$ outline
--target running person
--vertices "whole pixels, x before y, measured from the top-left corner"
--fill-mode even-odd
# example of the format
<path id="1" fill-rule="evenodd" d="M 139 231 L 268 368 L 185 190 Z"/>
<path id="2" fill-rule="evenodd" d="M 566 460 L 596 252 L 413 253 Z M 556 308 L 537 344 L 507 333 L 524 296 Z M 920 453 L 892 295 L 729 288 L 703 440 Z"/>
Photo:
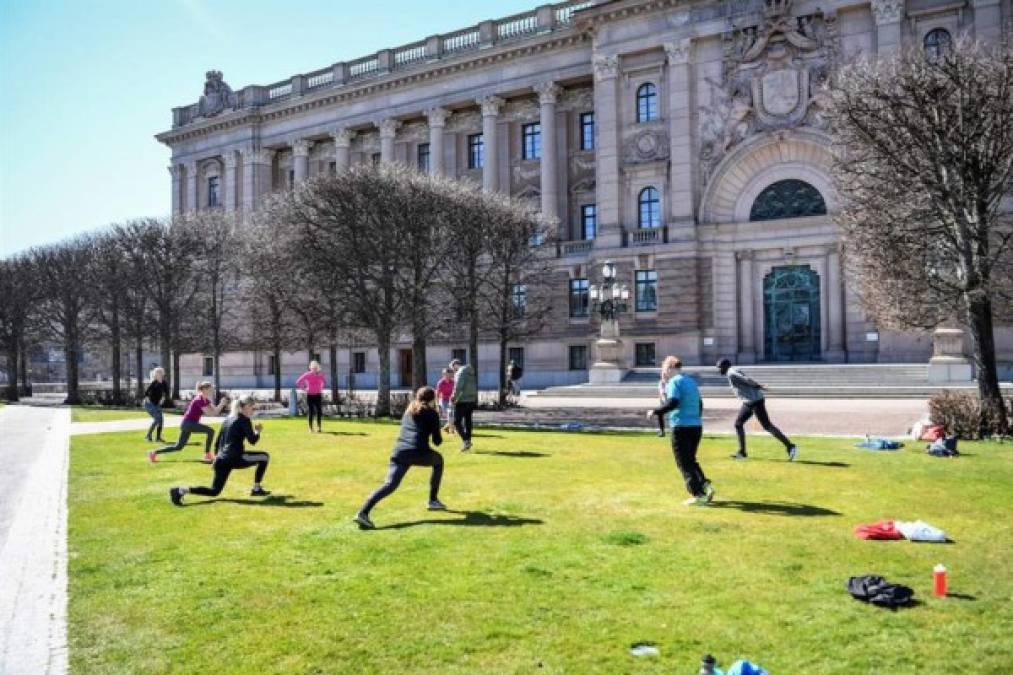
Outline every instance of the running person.
<path id="1" fill-rule="evenodd" d="M 204 461 L 209 463 L 214 461 L 214 455 L 211 450 L 215 432 L 209 427 L 200 423 L 201 415 L 219 415 L 229 400 L 226 396 L 218 406 L 211 404 L 208 396 L 212 390 L 212 383 L 205 381 L 196 383 L 196 395 L 190 402 L 182 420 L 179 437 L 176 443 L 155 450 L 151 450 L 148 454 L 149 461 L 153 463 L 157 461 L 157 455 L 165 453 L 179 451 L 185 447 L 191 434 L 198 433 L 205 435 L 205 448 Z"/>
<path id="2" fill-rule="evenodd" d="M 664 405 L 647 413 L 649 417 L 653 415 L 659 416 L 668 413 L 672 432 L 671 441 L 676 463 L 683 476 L 687 490 L 691 496 L 683 504 L 703 506 L 710 503 L 716 492 L 697 461 L 697 451 L 702 435 L 702 419 L 703 403 L 696 382 L 690 377 L 681 373 L 682 362 L 676 357 L 668 355 L 662 365 L 662 373 L 669 376 L 666 391 L 667 400 Z"/>
<path id="3" fill-rule="evenodd" d="M 313 431 L 313 419 L 315 413 L 317 421 L 317 432 L 321 432 L 322 408 L 322 393 L 326 385 L 326 379 L 321 373 L 321 367 L 318 361 L 312 360 L 307 371 L 296 380 L 296 387 L 305 390 L 308 410 L 307 415 L 310 433 Z"/>
<path id="4" fill-rule="evenodd" d="M 165 370 L 161 367 L 156 367 L 150 373 L 151 381 L 145 390 L 144 395 L 145 399 L 143 405 L 144 409 L 153 419 L 146 436 L 146 441 L 150 442 L 155 441 L 164 443 L 162 436 L 164 420 L 161 405 L 170 395 L 168 386 L 164 381 Z M 154 432 L 156 438 L 152 438 Z"/>
<path id="5" fill-rule="evenodd" d="M 797 457 L 798 448 L 770 421 L 765 405 L 764 386 L 754 381 L 737 368 L 732 367 L 729 359 L 721 359 L 716 365 L 720 373 L 728 378 L 729 383 L 742 405 L 734 423 L 738 444 L 738 451 L 730 457 L 734 459 L 747 459 L 745 429 L 745 423 L 755 414 L 762 427 L 784 445 L 789 462 Z"/>
<path id="6" fill-rule="evenodd" d="M 469 364 L 463 364 L 455 358 L 448 366 L 454 373 L 454 390 L 452 396 L 452 402 L 454 410 L 453 422 L 462 440 L 461 452 L 472 450 L 472 415 L 478 401 L 477 383 L 474 368 Z"/>
<path id="7" fill-rule="evenodd" d="M 211 487 L 174 487 L 169 490 L 170 501 L 177 506 L 181 505 L 184 494 L 192 494 L 216 497 L 222 492 L 232 470 L 256 466 L 253 487 L 249 495 L 257 497 L 270 495 L 269 491 L 263 489 L 262 482 L 269 463 L 269 455 L 265 452 L 246 452 L 244 443 L 257 444 L 261 438 L 262 424 L 252 424 L 251 420 L 255 407 L 255 401 L 252 395 L 232 402 L 231 414 L 224 422 L 218 437 L 218 452 L 214 462 L 214 479 Z"/>
<path id="8" fill-rule="evenodd" d="M 432 466 L 428 510 L 446 510 L 446 506 L 438 499 L 444 464 L 442 455 L 431 448 L 430 441 L 438 447 L 442 442 L 440 431 L 440 418 L 435 406 L 436 392 L 430 387 L 424 387 L 417 390 L 415 398 L 409 405 L 402 419 L 400 433 L 391 456 L 386 479 L 383 485 L 369 496 L 353 520 L 363 529 L 374 529 L 374 525 L 369 516 L 371 510 L 381 500 L 393 493 L 398 487 L 411 466 Z"/>

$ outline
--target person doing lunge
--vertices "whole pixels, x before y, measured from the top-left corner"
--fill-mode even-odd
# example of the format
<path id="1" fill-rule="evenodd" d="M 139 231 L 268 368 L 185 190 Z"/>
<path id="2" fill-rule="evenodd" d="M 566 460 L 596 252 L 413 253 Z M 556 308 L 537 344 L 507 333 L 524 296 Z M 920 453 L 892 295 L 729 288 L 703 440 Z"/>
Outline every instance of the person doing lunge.
<path id="1" fill-rule="evenodd" d="M 669 356 L 663 361 L 662 369 L 663 376 L 667 375 L 666 402 L 661 407 L 648 411 L 648 416 L 669 414 L 672 448 L 676 463 L 684 479 L 687 490 L 692 496 L 683 503 L 686 505 L 705 505 L 711 502 L 715 493 L 713 486 L 707 478 L 697 460 L 697 451 L 702 435 L 702 418 L 703 404 L 696 381 L 681 372 L 682 363 L 677 357 Z"/>
<path id="2" fill-rule="evenodd" d="M 205 434 L 205 448 L 204 461 L 209 463 L 214 461 L 214 455 L 211 450 L 215 432 L 209 427 L 200 423 L 202 415 L 218 416 L 229 400 L 225 396 L 218 405 L 212 405 L 209 396 L 214 386 L 209 382 L 203 381 L 197 383 L 195 390 L 196 395 L 190 402 L 182 419 L 179 438 L 175 444 L 169 445 L 148 452 L 149 461 L 153 463 L 157 461 L 157 455 L 181 450 L 185 447 L 192 433 Z"/>
<path id="3" fill-rule="evenodd" d="M 144 395 L 145 399 L 143 405 L 146 412 L 151 416 L 153 421 L 147 432 L 146 441 L 150 442 L 155 441 L 165 443 L 162 435 L 164 420 L 161 406 L 164 400 L 168 399 L 170 395 L 168 386 L 164 380 L 165 370 L 160 367 L 156 367 L 150 372 L 151 381 L 145 390 Z"/>
<path id="4" fill-rule="evenodd" d="M 728 378 L 729 384 L 742 404 L 734 424 L 738 445 L 737 452 L 730 456 L 734 459 L 747 459 L 745 428 L 746 422 L 755 414 L 762 427 L 784 445 L 788 461 L 792 461 L 797 457 L 798 448 L 770 421 L 765 405 L 764 386 L 751 379 L 740 370 L 733 367 L 728 359 L 722 359 L 715 365 L 720 373 Z"/>
<path id="5" fill-rule="evenodd" d="M 440 430 L 440 418 L 435 406 L 435 392 L 430 386 L 417 389 L 414 400 L 410 403 L 401 421 L 400 433 L 391 455 L 386 479 L 383 485 L 369 496 L 353 520 L 363 529 L 375 529 L 368 515 L 377 503 L 394 492 L 412 466 L 432 466 L 428 506 L 429 510 L 446 510 L 446 506 L 439 501 L 438 494 L 442 478 L 444 464 L 442 455 L 433 449 L 431 445 L 439 446 L 442 442 Z"/>
<path id="6" fill-rule="evenodd" d="M 177 506 L 181 505 L 184 495 L 191 494 L 215 497 L 221 493 L 233 469 L 256 467 L 254 482 L 250 495 L 255 497 L 268 496 L 270 492 L 262 488 L 262 482 L 269 464 L 269 454 L 265 452 L 246 452 L 245 442 L 256 445 L 261 438 L 262 423 L 253 424 L 251 420 L 255 407 L 255 400 L 251 395 L 233 402 L 230 415 L 225 421 L 218 435 L 217 454 L 214 461 L 214 479 L 211 487 L 174 487 L 169 490 L 170 501 Z"/>
<path id="7" fill-rule="evenodd" d="M 313 420 L 315 414 L 317 422 L 317 432 L 321 432 L 321 425 L 323 406 L 322 401 L 323 391 L 326 385 L 326 380 L 321 371 L 321 367 L 318 361 L 312 360 L 309 364 L 308 370 L 296 380 L 296 387 L 306 391 L 307 415 L 310 433 L 313 431 Z"/>
<path id="8" fill-rule="evenodd" d="M 455 359 L 450 362 L 449 367 L 454 373 L 454 390 L 452 396 L 453 412 L 453 423 L 461 438 L 461 452 L 472 450 L 472 432 L 473 428 L 472 419 L 473 412 L 478 402 L 478 394 L 475 370 L 470 364 L 462 364 L 459 360 Z"/>

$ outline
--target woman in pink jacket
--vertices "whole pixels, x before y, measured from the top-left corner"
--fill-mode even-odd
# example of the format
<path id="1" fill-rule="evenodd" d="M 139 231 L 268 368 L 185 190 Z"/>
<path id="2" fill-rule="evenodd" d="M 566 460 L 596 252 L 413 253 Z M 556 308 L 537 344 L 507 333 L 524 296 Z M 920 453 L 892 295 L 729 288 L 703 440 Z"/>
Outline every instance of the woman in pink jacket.
<path id="1" fill-rule="evenodd" d="M 299 377 L 296 382 L 296 387 L 306 391 L 308 414 L 308 421 L 310 432 L 313 432 L 313 419 L 315 412 L 317 421 L 317 432 L 321 432 L 322 408 L 322 394 L 326 384 L 325 378 L 321 373 L 321 368 L 318 361 L 314 360 L 309 363 L 309 370 Z"/>

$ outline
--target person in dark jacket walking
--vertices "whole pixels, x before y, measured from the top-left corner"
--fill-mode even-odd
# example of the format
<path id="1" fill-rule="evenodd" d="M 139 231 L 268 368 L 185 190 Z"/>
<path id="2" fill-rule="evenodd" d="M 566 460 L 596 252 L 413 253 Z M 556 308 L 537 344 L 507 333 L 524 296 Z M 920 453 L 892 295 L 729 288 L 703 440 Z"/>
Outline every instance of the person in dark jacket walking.
<path id="1" fill-rule="evenodd" d="M 144 393 L 145 399 L 143 405 L 146 412 L 151 416 L 153 421 L 146 435 L 146 441 L 150 442 L 154 441 L 165 443 L 162 435 L 164 419 L 161 407 L 164 400 L 168 399 L 170 395 L 168 386 L 164 380 L 165 370 L 160 367 L 156 367 L 150 373 L 151 380 Z"/>
<path id="2" fill-rule="evenodd" d="M 255 407 L 255 401 L 252 395 L 232 402 L 231 414 L 225 421 L 219 433 L 217 445 L 217 454 L 213 463 L 214 477 L 212 487 L 174 487 L 169 490 L 170 501 L 177 506 L 181 505 L 184 495 L 191 494 L 215 497 L 221 493 L 233 469 L 256 467 L 253 487 L 249 495 L 257 497 L 266 496 L 271 493 L 262 487 L 262 482 L 268 468 L 269 454 L 265 452 L 246 452 L 245 442 L 256 445 L 261 437 L 262 423 L 253 424 L 251 420 Z"/>
<path id="3" fill-rule="evenodd" d="M 410 403 L 402 419 L 400 433 L 391 455 L 386 479 L 383 485 L 370 495 L 353 519 L 362 529 L 374 529 L 375 526 L 369 517 L 370 512 L 377 503 L 391 494 L 397 489 L 411 466 L 432 466 L 428 510 L 446 510 L 446 506 L 439 500 L 438 494 L 442 478 L 444 464 L 442 455 L 431 447 L 430 442 L 438 447 L 442 442 L 440 430 L 440 417 L 435 404 L 435 391 L 427 386 L 417 390 L 414 400 Z"/>
<path id="4" fill-rule="evenodd" d="M 765 387 L 750 378 L 737 368 L 732 367 L 729 359 L 722 359 L 715 365 L 720 373 L 727 377 L 730 385 L 742 404 L 734 424 L 738 443 L 738 451 L 730 457 L 734 459 L 747 459 L 745 431 L 745 423 L 755 414 L 762 427 L 784 445 L 789 461 L 793 461 L 797 455 L 798 448 L 771 422 L 765 407 Z"/>
<path id="5" fill-rule="evenodd" d="M 470 364 L 462 364 L 459 360 L 453 359 L 448 366 L 454 373 L 454 388 L 451 400 L 454 408 L 453 423 L 461 438 L 461 452 L 472 450 L 472 433 L 473 429 L 472 416 L 478 402 L 478 391 L 475 370 Z"/>

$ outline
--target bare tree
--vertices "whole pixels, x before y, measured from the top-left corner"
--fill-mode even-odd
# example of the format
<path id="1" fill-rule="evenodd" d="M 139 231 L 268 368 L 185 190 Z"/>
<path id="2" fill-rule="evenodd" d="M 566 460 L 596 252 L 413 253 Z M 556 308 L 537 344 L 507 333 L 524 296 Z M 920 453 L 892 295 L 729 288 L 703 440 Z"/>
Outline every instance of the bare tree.
<path id="1" fill-rule="evenodd" d="M 123 334 L 122 328 L 124 311 L 125 272 L 129 265 L 129 258 L 119 242 L 116 229 L 99 232 L 90 241 L 92 260 L 86 271 L 86 277 L 80 280 L 92 293 L 91 301 L 95 310 L 97 322 L 102 326 L 101 341 L 108 344 L 111 362 L 112 390 L 112 400 L 114 404 L 122 404 L 122 362 L 121 353 Z"/>
<path id="2" fill-rule="evenodd" d="M 842 68 L 824 97 L 836 144 L 835 182 L 843 203 L 836 219 L 842 230 L 843 250 L 867 310 L 881 325 L 910 328 L 930 328 L 955 319 L 970 329 L 980 397 L 982 432 L 1007 432 L 1007 418 L 998 383 L 993 326 L 996 310 L 1008 318 L 1013 289 L 1010 215 L 1001 213 L 1001 201 L 1010 192 L 1013 163 L 1013 54 L 1007 46 L 993 49 L 961 39 L 950 52 L 930 59 L 919 50 L 909 50 L 896 57 L 879 61 L 859 60 Z"/>
<path id="3" fill-rule="evenodd" d="M 449 214 L 449 226 L 453 239 L 451 251 L 447 258 L 448 280 L 452 295 L 450 306 L 454 315 L 466 324 L 468 339 L 468 359 L 475 371 L 476 383 L 478 380 L 478 346 L 481 328 L 479 295 L 481 280 L 480 259 L 486 253 L 485 226 L 482 217 L 482 205 L 486 196 L 479 186 L 468 182 L 461 182 L 457 199 L 462 208 Z"/>
<path id="4" fill-rule="evenodd" d="M 122 305 L 122 330 L 124 339 L 128 341 L 134 352 L 135 366 L 137 377 L 135 394 L 139 400 L 143 397 L 145 372 L 144 374 L 143 354 L 145 342 L 155 336 L 147 285 L 148 273 L 142 263 L 144 256 L 137 254 L 143 244 L 143 237 L 130 224 L 113 226 L 112 233 L 124 259 L 119 288 Z"/>
<path id="5" fill-rule="evenodd" d="M 37 299 L 38 289 L 31 264 L 27 256 L 19 255 L 8 259 L 0 260 L 0 347 L 6 357 L 8 382 L 6 398 L 10 401 L 17 401 L 19 397 L 18 383 L 19 369 L 19 362 L 27 362 L 28 356 L 25 339 L 31 317 L 31 313 Z"/>

